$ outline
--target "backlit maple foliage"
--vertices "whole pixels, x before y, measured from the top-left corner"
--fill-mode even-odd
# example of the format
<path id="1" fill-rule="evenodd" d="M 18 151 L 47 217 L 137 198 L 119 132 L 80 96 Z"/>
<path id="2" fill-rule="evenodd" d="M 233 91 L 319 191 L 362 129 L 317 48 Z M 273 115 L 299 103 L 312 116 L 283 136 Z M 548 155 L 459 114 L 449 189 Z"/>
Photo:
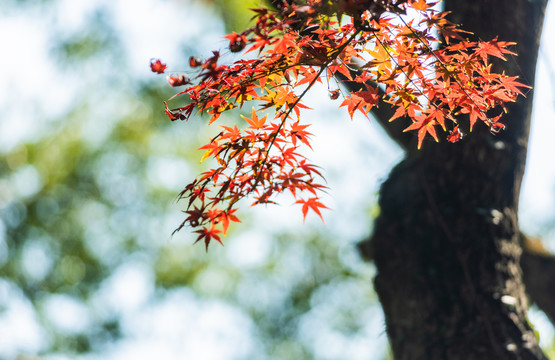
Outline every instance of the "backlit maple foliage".
<path id="1" fill-rule="evenodd" d="M 445 19 L 446 14 L 432 9 L 435 4 L 420 0 L 307 0 L 303 1 L 273 1 L 279 5 L 276 10 L 262 8 L 253 10 L 255 25 L 239 34 L 233 33 L 225 36 L 231 52 L 244 52 L 245 57 L 232 63 L 224 63 L 220 52 L 215 51 L 205 61 L 192 56 L 188 63 L 196 72 L 195 76 L 183 75 L 167 77 L 171 86 L 191 85 L 170 99 L 184 97 L 185 105 L 170 109 L 166 103 L 166 114 L 173 120 L 185 120 L 198 111 L 209 115 L 209 124 L 214 123 L 226 111 L 254 101 L 250 117 L 242 116 L 248 126 L 244 128 L 221 126 L 221 132 L 200 149 L 205 151 L 202 159 L 215 158 L 219 166 L 203 173 L 180 193 L 179 198 L 187 201 L 186 218 L 176 231 L 187 225 L 197 229 L 198 241 L 203 240 L 207 248 L 212 239 L 221 243 L 220 235 L 227 232 L 230 222 L 238 222 L 236 204 L 240 199 L 251 196 L 253 204 L 274 203 L 276 195 L 288 191 L 302 207 L 303 218 L 311 210 L 322 218 L 321 209 L 327 207 L 319 200 L 323 177 L 319 170 L 297 151 L 300 146 L 310 146 L 309 124 L 302 124 L 301 111 L 308 108 L 301 102 L 305 95 L 314 85 L 336 77 L 363 84 L 364 89 L 345 95 L 339 106 L 345 107 L 351 118 L 358 111 L 366 116 L 382 100 L 392 105 L 396 111 L 390 121 L 400 117 L 409 117 L 413 122 L 404 131 L 417 131 L 419 149 L 428 134 L 438 142 L 441 135 L 451 142 L 460 141 L 462 133 L 455 115 L 466 114 L 471 130 L 480 119 L 494 134 L 505 127 L 499 121 L 506 102 L 515 101 L 524 86 L 514 77 L 492 72 L 490 56 L 505 60 L 505 54 L 514 55 L 508 48 L 512 43 L 496 40 L 475 42 L 465 39 L 466 33 Z M 154 59 L 151 63 L 152 72 L 162 73 L 167 66 Z M 331 99 L 339 99 L 341 88 L 329 89 Z"/>

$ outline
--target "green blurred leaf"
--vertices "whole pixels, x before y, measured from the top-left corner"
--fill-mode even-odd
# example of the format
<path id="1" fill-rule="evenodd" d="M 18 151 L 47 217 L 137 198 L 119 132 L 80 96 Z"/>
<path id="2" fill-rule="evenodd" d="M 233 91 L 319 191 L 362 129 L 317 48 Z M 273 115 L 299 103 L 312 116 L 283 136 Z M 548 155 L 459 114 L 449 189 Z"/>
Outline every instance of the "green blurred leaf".
<path id="1" fill-rule="evenodd" d="M 210 4 L 216 8 L 220 15 L 225 25 L 226 31 L 229 33 L 233 31 L 240 33 L 246 28 L 253 25 L 251 18 L 253 17 L 254 13 L 248 9 L 263 7 L 267 6 L 267 1 L 259 0 L 201 0 L 204 2 Z"/>

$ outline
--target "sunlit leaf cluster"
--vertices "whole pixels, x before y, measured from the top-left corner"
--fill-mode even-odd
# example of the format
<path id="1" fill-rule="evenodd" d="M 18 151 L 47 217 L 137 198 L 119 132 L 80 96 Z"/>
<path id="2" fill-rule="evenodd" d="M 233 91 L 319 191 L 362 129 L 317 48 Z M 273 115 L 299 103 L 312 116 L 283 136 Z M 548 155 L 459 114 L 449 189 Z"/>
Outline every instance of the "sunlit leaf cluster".
<path id="1" fill-rule="evenodd" d="M 412 122 L 404 131 L 417 131 L 419 149 L 427 135 L 439 142 L 441 132 L 449 142 L 457 142 L 463 137 L 458 122 L 465 118 L 471 131 L 478 120 L 487 125 L 492 133 L 498 133 L 505 125 L 500 122 L 505 103 L 515 101 L 524 86 L 513 77 L 493 72 L 490 57 L 504 60 L 511 43 L 494 39 L 490 41 L 472 41 L 465 39 L 466 33 L 447 20 L 446 13 L 435 10 L 434 4 L 421 0 L 371 0 L 333 1 L 309 0 L 277 3 L 277 9 L 253 9 L 255 25 L 241 33 L 234 32 L 226 36 L 230 53 L 244 52 L 241 59 L 229 64 L 224 62 L 219 50 L 203 61 L 193 56 L 189 61 L 194 77 L 188 75 L 168 76 L 168 83 L 173 86 L 190 85 L 172 98 L 185 99 L 186 105 L 171 108 L 166 104 L 166 113 L 171 120 L 186 120 L 198 112 L 210 115 L 209 124 L 216 122 L 222 113 L 250 102 L 255 103 L 247 128 L 221 126 L 222 131 L 199 149 L 206 150 L 202 159 L 214 158 L 219 166 L 203 173 L 180 193 L 180 198 L 187 201 L 186 218 L 178 230 L 187 224 L 197 229 L 198 241 L 203 240 L 207 247 L 212 239 L 221 242 L 220 233 L 225 233 L 231 221 L 239 221 L 235 214 L 237 201 L 248 196 L 254 198 L 252 205 L 275 202 L 275 195 L 289 191 L 301 206 L 304 217 L 310 209 L 321 217 L 321 209 L 326 207 L 318 197 L 323 188 L 321 172 L 297 151 L 301 145 L 310 146 L 309 124 L 302 124 L 301 111 L 308 108 L 301 100 L 318 83 L 327 83 L 331 99 L 338 99 L 342 80 L 361 84 L 361 90 L 345 95 L 339 107 L 345 107 L 351 118 L 358 111 L 366 116 L 382 101 L 396 109 L 390 121 L 407 116 Z M 151 60 L 152 72 L 163 73 L 167 67 L 159 60 Z M 331 79 L 338 79 L 336 89 L 329 86 Z"/>

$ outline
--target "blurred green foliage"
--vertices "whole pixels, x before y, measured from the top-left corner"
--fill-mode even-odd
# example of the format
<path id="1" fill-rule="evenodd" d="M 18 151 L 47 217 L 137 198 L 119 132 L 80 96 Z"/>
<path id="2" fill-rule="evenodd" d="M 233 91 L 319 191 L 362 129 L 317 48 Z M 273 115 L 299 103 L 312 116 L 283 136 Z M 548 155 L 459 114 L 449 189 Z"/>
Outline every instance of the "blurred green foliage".
<path id="1" fill-rule="evenodd" d="M 230 32 L 234 31 L 239 33 L 249 26 L 253 25 L 251 21 L 253 14 L 249 9 L 254 8 L 258 8 L 266 5 L 268 1 L 258 0 L 201 0 L 215 7 L 216 11 L 218 11 L 224 24 L 225 24 L 226 32 Z"/>
<path id="2" fill-rule="evenodd" d="M 78 90 L 74 101 L 59 115 L 47 119 L 46 115 L 34 114 L 36 123 L 48 124 L 38 137 L 18 143 L 0 155 L 0 332 L 10 326 L 7 318 L 23 316 L 18 304 L 28 304 L 40 339 L 18 340 L 0 351 L 0 359 L 21 354 L 74 358 L 80 354 L 102 354 L 131 338 L 124 298 L 119 304 L 109 297 L 119 294 L 112 284 L 122 284 L 133 289 L 135 285 L 116 280 L 129 269 L 142 269 L 136 282 L 146 284 L 130 297 L 139 297 L 145 287 L 152 289 L 134 311 L 149 312 L 149 307 L 180 289 L 189 289 L 199 303 L 222 302 L 248 315 L 255 330 L 242 329 L 255 344 L 245 358 L 278 359 L 343 358 L 343 352 L 353 341 L 367 343 L 367 332 L 374 322 L 381 326 L 380 311 L 370 285 L 372 267 L 359 259 L 354 245 L 325 235 L 325 230 L 306 226 L 302 230 L 278 234 L 267 233 L 252 220 L 234 226 L 223 247 L 214 247 L 206 254 L 202 246 L 192 246 L 194 237 L 185 230 L 172 237 L 171 233 L 181 221 L 180 204 L 175 203 L 177 193 L 201 168 L 196 150 L 209 135 L 198 121 L 172 123 L 163 114 L 162 102 L 174 93 L 162 79 L 148 72 L 148 59 L 144 59 L 144 73 L 133 72 L 129 43 L 109 6 L 103 5 L 92 9 L 81 25 L 69 31 L 57 22 L 56 8 L 61 2 L 52 0 L 35 5 L 54 20 L 49 35 L 50 61 L 56 64 L 58 76 L 71 78 Z M 248 1 L 214 1 L 207 8 L 219 11 L 229 29 L 241 29 L 250 17 L 245 8 L 255 6 Z M 189 53 L 182 54 L 185 60 L 194 51 L 202 52 L 198 44 L 177 39 L 171 41 Z M 322 355 L 322 330 L 329 340 L 341 339 L 334 352 Z M 34 7 L 30 2 L 14 2 L 8 6 L 15 13 L 21 5 L 28 11 Z M 384 335 L 374 353 L 383 353 Z M 190 2 L 185 2 L 181 11 L 189 11 Z M 75 314 L 68 321 L 63 313 Z M 190 328 L 200 324 L 181 324 Z"/>

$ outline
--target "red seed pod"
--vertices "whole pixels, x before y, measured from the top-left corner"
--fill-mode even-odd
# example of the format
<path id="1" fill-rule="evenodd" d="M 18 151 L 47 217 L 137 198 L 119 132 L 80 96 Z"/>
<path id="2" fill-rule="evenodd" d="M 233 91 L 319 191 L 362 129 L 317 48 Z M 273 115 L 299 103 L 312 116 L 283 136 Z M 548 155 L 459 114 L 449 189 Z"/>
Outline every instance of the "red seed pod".
<path id="1" fill-rule="evenodd" d="M 447 137 L 447 140 L 450 142 L 454 143 L 459 141 L 463 136 L 463 134 L 461 130 L 460 132 L 459 125 L 456 125 Z"/>
<path id="2" fill-rule="evenodd" d="M 336 90 L 330 90 L 329 92 L 329 96 L 331 100 L 335 100 L 339 98 L 340 93 L 339 89 L 334 89 Z"/>
<path id="3" fill-rule="evenodd" d="M 202 62 L 199 58 L 195 56 L 191 56 L 189 59 L 189 66 L 194 68 L 199 66 L 203 63 Z"/>
<path id="4" fill-rule="evenodd" d="M 287 83 L 291 83 L 291 78 L 289 72 L 285 71 L 283 75 L 284 75 L 284 77 L 287 82 Z"/>
<path id="5" fill-rule="evenodd" d="M 186 116 L 180 112 L 171 110 L 168 107 L 166 102 L 165 105 L 165 111 L 166 115 L 170 118 L 171 121 L 178 120 L 185 120 L 186 118 Z"/>
<path id="6" fill-rule="evenodd" d="M 231 34 L 225 35 L 224 37 L 228 39 L 230 41 L 229 48 L 231 52 L 239 52 L 243 50 L 245 48 L 246 44 L 246 38 L 244 35 L 240 35 L 235 32 Z"/>
<path id="7" fill-rule="evenodd" d="M 188 76 L 184 74 L 183 74 L 176 77 L 172 76 L 168 76 L 168 82 L 170 86 L 175 87 L 185 85 L 190 83 L 191 82 Z"/>
<path id="8" fill-rule="evenodd" d="M 505 125 L 499 122 L 492 122 L 490 125 L 490 131 L 492 134 L 496 134 L 500 132 L 500 131 L 505 129 Z"/>

